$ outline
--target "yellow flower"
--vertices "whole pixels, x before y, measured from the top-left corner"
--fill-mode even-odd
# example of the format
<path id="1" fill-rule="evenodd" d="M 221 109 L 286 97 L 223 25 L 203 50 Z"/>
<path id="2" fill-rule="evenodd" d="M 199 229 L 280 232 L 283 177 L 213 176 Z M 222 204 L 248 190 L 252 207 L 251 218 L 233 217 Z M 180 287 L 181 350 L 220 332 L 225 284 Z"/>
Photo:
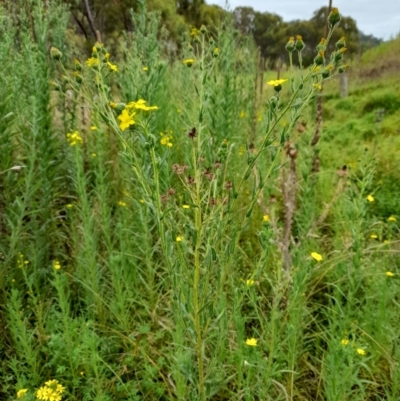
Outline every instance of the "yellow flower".
<path id="1" fill-rule="evenodd" d="M 387 220 L 387 221 L 392 222 L 396 222 L 397 220 L 392 214 Z"/>
<path id="2" fill-rule="evenodd" d="M 370 237 L 372 239 L 376 239 L 379 237 L 375 234 L 371 234 Z"/>
<path id="3" fill-rule="evenodd" d="M 367 352 L 363 349 L 359 348 L 356 349 L 358 350 L 356 350 L 359 355 L 365 355 L 366 353 Z"/>
<path id="4" fill-rule="evenodd" d="M 117 103 L 110 101 L 109 104 L 110 107 L 114 109 L 117 107 Z"/>
<path id="5" fill-rule="evenodd" d="M 147 111 L 154 110 L 158 110 L 158 106 L 148 106 L 146 105 L 146 101 L 142 99 L 140 99 L 136 102 L 131 102 L 127 104 L 126 108 L 129 109 L 137 109 Z"/>
<path id="6" fill-rule="evenodd" d="M 176 238 L 176 242 L 181 242 L 183 239 L 183 237 L 181 236 L 177 236 Z"/>
<path id="7" fill-rule="evenodd" d="M 254 347 L 257 346 L 257 339 L 253 338 L 250 338 L 246 340 L 246 345 Z"/>
<path id="8" fill-rule="evenodd" d="M 349 340 L 347 339 L 342 339 L 341 342 L 342 345 L 348 345 L 349 344 Z"/>
<path id="9" fill-rule="evenodd" d="M 17 398 L 21 398 L 25 396 L 25 394 L 29 391 L 26 389 L 20 389 L 22 390 L 18 390 L 16 396 Z"/>
<path id="10" fill-rule="evenodd" d="M 146 66 L 145 66 L 141 69 L 144 71 L 148 71 L 150 69 Z"/>
<path id="11" fill-rule="evenodd" d="M 322 254 L 321 256 L 320 254 L 316 252 L 312 252 L 311 255 L 311 257 L 315 260 L 319 262 L 323 260 Z"/>
<path id="12" fill-rule="evenodd" d="M 72 204 L 68 204 L 65 206 L 69 209 L 73 208 L 73 205 Z"/>
<path id="13" fill-rule="evenodd" d="M 99 65 L 99 59 L 94 57 L 92 57 L 87 60 L 86 61 L 86 65 L 89 67 L 94 67 Z"/>
<path id="14" fill-rule="evenodd" d="M 57 270 L 61 269 L 61 265 L 59 261 L 58 260 L 54 260 L 53 263 L 53 267 L 56 271 Z"/>
<path id="15" fill-rule="evenodd" d="M 195 59 L 187 59 L 182 62 L 187 66 L 190 67 L 195 63 Z"/>
<path id="16" fill-rule="evenodd" d="M 375 199 L 374 198 L 371 194 L 367 196 L 366 199 L 370 202 L 374 202 Z"/>
<path id="17" fill-rule="evenodd" d="M 200 34 L 200 30 L 199 30 L 196 28 L 192 28 L 190 35 L 195 38 L 196 37 Z"/>
<path id="18" fill-rule="evenodd" d="M 121 131 L 124 131 L 132 125 L 136 123 L 135 122 L 133 119 L 133 115 L 134 117 L 135 113 L 131 114 L 126 109 L 122 111 L 122 112 L 118 117 L 119 120 L 121 121 L 119 125 Z"/>
<path id="19" fill-rule="evenodd" d="M 270 221 L 268 220 L 270 220 L 268 215 L 264 215 L 263 218 L 263 222 L 266 223 Z"/>
<path id="20" fill-rule="evenodd" d="M 118 68 L 117 65 L 113 64 L 109 62 L 107 62 L 107 65 L 112 72 L 118 72 Z"/>
<path id="21" fill-rule="evenodd" d="M 246 285 L 249 286 L 250 286 L 254 285 L 255 281 L 252 279 L 247 279 L 246 281 Z"/>
<path id="22" fill-rule="evenodd" d="M 245 116 L 246 115 L 244 111 L 241 111 L 239 115 L 239 118 L 244 118 Z"/>
<path id="23" fill-rule="evenodd" d="M 172 135 L 169 135 L 161 133 L 162 137 L 160 140 L 161 145 L 165 146 L 172 147 L 173 145 L 171 141 L 172 139 Z"/>
<path id="24" fill-rule="evenodd" d="M 312 84 L 312 86 L 319 90 L 322 90 L 322 85 L 319 83 L 315 83 L 317 84 Z"/>
<path id="25" fill-rule="evenodd" d="M 118 205 L 122 207 L 126 207 L 126 202 L 122 201 L 120 201 L 119 200 Z"/>
<path id="26" fill-rule="evenodd" d="M 91 157 L 94 158 L 98 157 L 97 156 L 97 154 L 95 153 L 91 153 Z"/>
<path id="27" fill-rule="evenodd" d="M 395 274 L 393 272 L 389 271 L 388 270 L 385 274 L 389 277 L 393 277 Z"/>
<path id="28" fill-rule="evenodd" d="M 276 80 L 271 80 L 267 82 L 268 85 L 276 87 L 279 86 L 285 82 L 289 80 L 285 79 L 278 79 Z"/>
<path id="29" fill-rule="evenodd" d="M 190 206 L 188 205 L 182 205 L 182 208 L 186 209 L 190 209 Z"/>
<path id="30" fill-rule="evenodd" d="M 96 131 L 98 128 L 95 126 L 91 126 L 91 130 L 94 131 Z"/>
<path id="31" fill-rule="evenodd" d="M 83 142 L 83 140 L 78 131 L 74 131 L 74 132 L 65 134 L 70 145 L 71 146 L 75 146 L 78 144 L 84 143 Z"/>

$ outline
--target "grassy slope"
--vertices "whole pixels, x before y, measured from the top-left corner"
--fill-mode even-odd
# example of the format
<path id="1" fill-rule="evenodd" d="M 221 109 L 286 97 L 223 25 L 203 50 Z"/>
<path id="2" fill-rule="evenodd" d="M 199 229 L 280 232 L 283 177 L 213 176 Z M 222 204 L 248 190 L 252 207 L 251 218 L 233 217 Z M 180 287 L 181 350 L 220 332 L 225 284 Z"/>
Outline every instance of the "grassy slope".
<path id="1" fill-rule="evenodd" d="M 398 78 L 400 70 L 400 63 L 398 56 L 400 49 L 400 38 L 381 45 L 366 52 L 359 60 L 351 62 L 351 67 L 348 74 L 349 84 L 349 97 L 341 98 L 338 92 L 339 79 L 335 78 L 327 85 L 324 106 L 324 130 L 321 143 L 321 160 L 325 168 L 338 168 L 345 165 L 356 170 L 359 160 L 365 152 L 373 152 L 376 162 L 376 174 L 375 178 L 376 196 L 381 199 L 379 213 L 384 217 L 400 209 L 400 200 L 394 196 L 396 190 L 400 185 L 400 171 L 398 167 L 400 163 L 400 82 Z M 385 110 L 381 123 L 377 121 L 381 110 Z"/>

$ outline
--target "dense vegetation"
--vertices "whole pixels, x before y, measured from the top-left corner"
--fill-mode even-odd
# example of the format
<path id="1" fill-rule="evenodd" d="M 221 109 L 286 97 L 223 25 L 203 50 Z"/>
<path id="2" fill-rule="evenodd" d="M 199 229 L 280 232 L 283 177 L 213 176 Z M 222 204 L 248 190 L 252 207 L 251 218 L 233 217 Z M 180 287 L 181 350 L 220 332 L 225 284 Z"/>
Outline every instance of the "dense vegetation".
<path id="1" fill-rule="evenodd" d="M 0 76 L 0 348 L 0 400 L 94 400 L 326 400 L 331 401 L 398 400 L 400 396 L 399 344 L 400 204 L 399 141 L 399 40 L 385 43 L 348 62 L 345 42 L 337 37 L 339 13 L 334 9 L 329 16 L 329 43 L 314 37 L 304 44 L 300 37 L 283 43 L 285 58 L 280 75 L 260 68 L 261 55 L 252 38 L 238 32 L 236 16 L 227 14 L 219 26 L 191 26 L 184 20 L 174 47 L 159 13 L 148 11 L 143 1 L 127 19 L 124 34 L 107 33 L 108 46 L 94 41 L 96 30 L 102 28 L 99 9 L 96 29 L 86 38 L 93 41 L 89 51 L 70 27 L 75 9 L 68 10 L 62 0 L 4 2 L 0 10 L 0 58 L 3 72 Z M 349 97 L 339 97 L 338 79 L 345 70 L 349 80 Z M 110 1 L 110 8 L 126 3 Z"/>

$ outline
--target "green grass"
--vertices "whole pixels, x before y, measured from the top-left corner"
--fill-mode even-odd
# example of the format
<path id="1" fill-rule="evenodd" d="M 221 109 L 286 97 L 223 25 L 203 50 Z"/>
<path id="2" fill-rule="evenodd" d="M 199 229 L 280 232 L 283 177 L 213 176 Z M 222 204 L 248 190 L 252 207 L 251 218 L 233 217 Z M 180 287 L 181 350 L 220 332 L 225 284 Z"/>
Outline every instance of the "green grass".
<path id="1" fill-rule="evenodd" d="M 255 47 L 249 38 L 238 36 L 229 20 L 216 34 L 204 33 L 195 40 L 187 34 L 176 53 L 169 53 L 164 31 L 160 34 L 159 15 L 144 11 L 132 17 L 136 31 L 113 43 L 109 57 L 101 45 L 88 55 L 66 34 L 69 15 L 60 2 L 52 1 L 46 10 L 39 1 L 30 0 L 28 13 L 15 16 L 7 4 L 2 10 L 0 100 L 0 334 L 0 398 L 34 400 L 275 400 L 398 400 L 400 395 L 398 366 L 399 221 L 398 125 L 399 83 L 387 73 L 370 79 L 358 72 L 376 62 L 373 53 L 352 64 L 349 97 L 340 99 L 336 72 L 324 87 L 324 125 L 319 142 L 312 145 L 316 96 L 321 75 L 311 76 L 307 70 L 282 73 L 282 90 L 279 95 L 266 81 L 277 78 L 275 72 L 261 73 Z M 145 111 L 137 105 L 125 106 L 140 99 L 159 109 Z M 125 128 L 119 124 L 126 112 L 136 121 Z M 386 44 L 376 51 L 380 59 L 393 49 Z M 61 60 L 50 59 L 52 45 L 62 52 Z M 386 109 L 382 122 L 376 123 L 376 110 Z M 92 56 L 100 62 L 89 68 L 85 61 Z M 181 61 L 192 58 L 196 60 L 190 68 Z M 112 72 L 107 61 L 118 66 L 118 72 Z"/>

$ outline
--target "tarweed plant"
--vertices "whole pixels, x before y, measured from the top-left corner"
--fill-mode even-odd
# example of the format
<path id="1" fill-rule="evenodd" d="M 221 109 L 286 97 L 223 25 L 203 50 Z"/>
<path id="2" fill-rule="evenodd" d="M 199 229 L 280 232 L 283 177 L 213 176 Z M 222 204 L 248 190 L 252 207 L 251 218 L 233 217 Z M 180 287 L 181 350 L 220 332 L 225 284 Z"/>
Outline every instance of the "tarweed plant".
<path id="1" fill-rule="evenodd" d="M 12 8 L 4 8 L 8 34 L 0 48 L 0 57 L 10 80 L 1 78 L 2 140 L 0 144 L 4 158 L 0 159 L 1 213 L 1 286 L 3 330 L 0 395 L 10 399 L 77 400 L 199 400 L 398 399 L 397 368 L 395 299 L 398 269 L 392 242 L 399 236 L 395 210 L 391 221 L 375 221 L 374 159 L 367 151 L 357 168 L 336 172 L 313 170 L 313 156 L 317 148 L 308 132 L 300 135 L 298 128 L 325 81 L 344 71 L 345 44 L 342 39 L 329 58 L 325 51 L 340 16 L 335 8 L 329 17 L 329 35 L 317 47 L 313 65 L 304 66 L 301 55 L 305 44 L 300 36 L 289 39 L 287 46 L 289 65 L 282 78 L 267 80 L 263 98 L 254 87 L 258 74 L 257 52 L 251 40 L 238 34 L 228 18 L 219 28 L 200 26 L 188 32 L 174 52 L 168 45 L 167 31 L 160 27 L 160 14 L 147 12 L 144 1 L 132 16 L 135 32 L 125 35 L 118 49 L 94 42 L 89 55 L 72 54 L 63 36 L 69 14 L 59 2 L 50 0 L 48 9 L 39 1 L 29 0 L 32 19 L 22 13 L 20 18 L 29 27 L 19 33 L 20 52 L 10 50 L 19 21 L 13 20 Z M 16 102 L 18 93 L 27 95 Z"/>

